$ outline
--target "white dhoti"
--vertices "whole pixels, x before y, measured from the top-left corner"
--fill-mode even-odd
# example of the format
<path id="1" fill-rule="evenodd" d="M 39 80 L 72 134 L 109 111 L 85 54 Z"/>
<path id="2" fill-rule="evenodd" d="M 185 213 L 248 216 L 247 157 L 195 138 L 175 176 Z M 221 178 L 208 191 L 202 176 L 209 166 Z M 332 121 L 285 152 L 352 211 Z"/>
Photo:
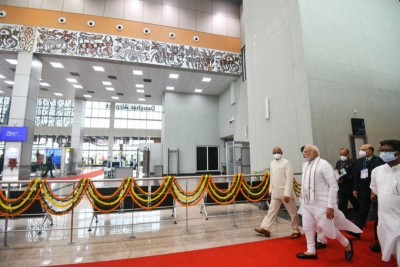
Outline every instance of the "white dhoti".
<path id="1" fill-rule="evenodd" d="M 377 228 L 378 238 L 379 238 L 382 251 L 382 260 L 385 261 L 390 261 L 391 255 L 400 255 L 400 229 L 396 230 L 398 231 L 393 231 L 393 226 L 379 223 Z M 397 257 L 397 263 L 399 267 L 400 265 L 400 259 L 398 258 Z"/>

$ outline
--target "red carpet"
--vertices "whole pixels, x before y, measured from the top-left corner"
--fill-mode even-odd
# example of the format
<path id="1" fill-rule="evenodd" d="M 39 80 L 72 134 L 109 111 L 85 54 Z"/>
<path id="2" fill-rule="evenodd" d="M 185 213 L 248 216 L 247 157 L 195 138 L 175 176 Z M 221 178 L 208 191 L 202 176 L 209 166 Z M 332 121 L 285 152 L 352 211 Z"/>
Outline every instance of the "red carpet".
<path id="1" fill-rule="evenodd" d="M 287 238 L 283 238 L 215 248 L 156 256 L 101 262 L 77 264 L 64 266 L 85 267 L 94 266 L 98 267 L 115 266 L 175 267 L 179 266 L 192 267 L 200 267 L 227 266 L 231 267 L 264 266 L 299 266 L 309 267 L 316 266 L 327 266 L 331 267 L 350 266 L 377 267 L 375 266 L 390 267 L 395 267 L 397 262 L 393 259 L 388 263 L 382 262 L 380 258 L 382 254 L 373 253 L 369 251 L 369 246 L 374 243 L 372 229 L 372 225 L 370 224 L 363 235 L 361 240 L 354 240 L 354 258 L 350 264 L 344 260 L 344 251 L 341 245 L 335 240 L 328 240 L 328 248 L 318 251 L 318 260 L 300 260 L 295 257 L 296 253 L 304 252 L 306 248 L 305 236 L 295 240 L 291 240 Z"/>
<path id="2" fill-rule="evenodd" d="M 97 170 L 95 171 L 94 171 L 82 174 L 72 176 L 62 177 L 52 178 L 48 178 L 49 181 L 62 181 L 79 180 L 85 178 L 91 178 L 102 175 L 104 174 L 104 170 Z"/>

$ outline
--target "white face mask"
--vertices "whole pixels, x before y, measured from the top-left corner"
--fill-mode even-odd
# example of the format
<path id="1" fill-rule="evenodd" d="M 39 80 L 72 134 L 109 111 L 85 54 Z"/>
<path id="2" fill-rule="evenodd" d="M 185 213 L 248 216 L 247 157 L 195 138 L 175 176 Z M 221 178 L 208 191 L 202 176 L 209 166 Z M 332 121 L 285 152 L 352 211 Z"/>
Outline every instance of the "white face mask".
<path id="1" fill-rule="evenodd" d="M 348 158 L 345 156 L 340 156 L 340 157 L 342 161 L 346 161 Z"/>
<path id="2" fill-rule="evenodd" d="M 398 158 L 394 154 L 398 152 L 396 151 L 393 152 L 380 152 L 380 156 L 383 161 L 387 163 L 388 162 L 390 162 L 395 160 Z"/>
<path id="3" fill-rule="evenodd" d="M 359 152 L 359 157 L 362 158 L 366 156 L 367 155 L 365 151 L 361 150 Z"/>
<path id="4" fill-rule="evenodd" d="M 277 160 L 281 159 L 282 155 L 277 153 L 272 155 L 274 156 L 273 157 Z"/>

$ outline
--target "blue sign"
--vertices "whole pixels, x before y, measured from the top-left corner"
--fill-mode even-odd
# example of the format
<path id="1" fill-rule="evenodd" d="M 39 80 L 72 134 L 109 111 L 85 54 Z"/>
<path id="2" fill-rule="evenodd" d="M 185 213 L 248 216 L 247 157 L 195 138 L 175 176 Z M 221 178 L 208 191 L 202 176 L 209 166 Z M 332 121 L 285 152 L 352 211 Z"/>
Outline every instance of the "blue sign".
<path id="1" fill-rule="evenodd" d="M 26 142 L 27 140 L 27 127 L 1 127 L 0 130 L 0 141 L 13 142 Z"/>

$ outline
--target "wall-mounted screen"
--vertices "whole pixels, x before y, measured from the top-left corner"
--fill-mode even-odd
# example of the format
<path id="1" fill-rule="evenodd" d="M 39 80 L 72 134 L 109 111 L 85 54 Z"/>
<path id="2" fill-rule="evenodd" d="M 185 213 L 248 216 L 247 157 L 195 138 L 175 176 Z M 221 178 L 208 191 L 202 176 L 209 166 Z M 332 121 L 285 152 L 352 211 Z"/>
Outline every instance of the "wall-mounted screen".
<path id="1" fill-rule="evenodd" d="M 26 142 L 27 140 L 27 134 L 28 132 L 27 127 L 1 127 L 0 130 L 0 141 L 11 142 Z"/>

